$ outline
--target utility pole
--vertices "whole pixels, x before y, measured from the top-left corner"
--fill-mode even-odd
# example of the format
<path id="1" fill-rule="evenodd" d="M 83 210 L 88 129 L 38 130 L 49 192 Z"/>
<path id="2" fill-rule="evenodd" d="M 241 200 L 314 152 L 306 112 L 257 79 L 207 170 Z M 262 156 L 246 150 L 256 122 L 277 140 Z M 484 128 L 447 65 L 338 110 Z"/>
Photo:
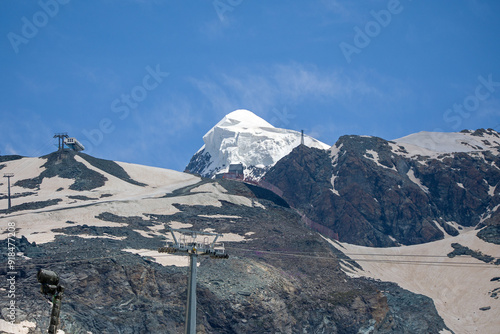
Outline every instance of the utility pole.
<path id="1" fill-rule="evenodd" d="M 41 287 L 41 292 L 45 295 L 49 294 L 52 298 L 52 309 L 51 313 L 49 326 L 48 331 L 49 334 L 56 334 L 59 324 L 60 312 L 62 295 L 63 297 L 64 287 L 59 284 L 59 277 L 57 273 L 48 270 L 40 269 L 37 274 L 38 282 L 42 284 Z"/>
<path id="2" fill-rule="evenodd" d="M 14 174 L 12 173 L 4 173 L 4 177 L 8 178 L 8 210 L 12 209 L 11 208 L 11 197 L 10 182 L 10 178 L 14 176 Z"/>
<path id="3" fill-rule="evenodd" d="M 223 244 L 216 244 L 217 239 L 223 235 L 221 234 L 195 231 L 180 229 L 170 229 L 173 242 L 168 242 L 166 247 L 162 247 L 157 250 L 161 253 L 187 253 L 190 258 L 188 285 L 188 292 L 185 322 L 185 334 L 196 334 L 196 293 L 197 271 L 197 259 L 198 255 L 203 256 L 209 256 L 212 258 L 227 259 L 228 255 L 225 251 Z M 196 240 L 199 235 L 205 236 L 203 242 L 199 242 Z M 174 234 L 174 231 L 180 233 L 181 235 L 178 241 Z M 210 236 L 215 237 L 212 242 L 209 242 L 208 237 Z M 188 236 L 192 239 L 187 241 Z"/>

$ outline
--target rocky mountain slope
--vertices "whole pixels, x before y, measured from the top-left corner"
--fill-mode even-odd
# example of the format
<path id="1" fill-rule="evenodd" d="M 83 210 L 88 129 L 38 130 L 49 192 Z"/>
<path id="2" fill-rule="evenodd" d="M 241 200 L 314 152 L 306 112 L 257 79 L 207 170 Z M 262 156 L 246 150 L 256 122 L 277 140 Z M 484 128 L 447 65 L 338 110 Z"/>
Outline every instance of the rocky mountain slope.
<path id="1" fill-rule="evenodd" d="M 377 137 L 357 136 L 342 136 L 330 150 L 326 151 L 302 146 L 298 147 L 272 167 L 265 175 L 265 180 L 279 188 L 287 201 L 314 221 L 325 226 L 338 234 L 341 241 L 359 245 L 384 247 L 419 244 L 442 239 L 446 236 L 456 236 L 462 231 L 472 228 L 488 226 L 483 234 L 496 238 L 500 220 L 500 134 L 490 129 L 448 134 L 437 134 L 421 133 L 390 142 Z"/>
<path id="2" fill-rule="evenodd" d="M 311 220 L 310 225 L 325 234 L 338 236 L 342 243 L 334 246 L 359 262 L 362 268 L 341 267 L 352 277 L 367 277 L 394 282 L 413 292 L 423 294 L 433 299 L 439 313 L 451 329 L 458 333 L 496 333 L 500 325 L 500 279 L 499 275 L 500 251 L 500 136 L 495 130 L 481 130 L 456 133 L 418 133 L 391 142 L 380 138 L 363 136 L 344 136 L 328 151 L 299 146 L 272 167 L 264 177 L 296 209 Z"/>
<path id="3" fill-rule="evenodd" d="M 236 110 L 227 115 L 203 136 L 204 145 L 192 158 L 186 168 L 187 172 L 210 178 L 214 177 L 217 173 L 227 172 L 230 164 L 242 163 L 245 168 L 245 177 L 251 179 L 258 179 L 272 166 L 283 157 L 290 153 L 292 149 L 301 143 L 301 133 L 293 130 L 277 128 L 251 112 L 247 110 Z M 304 136 L 304 144 L 309 147 L 327 149 L 329 146 L 309 136 Z"/>
<path id="4" fill-rule="evenodd" d="M 8 298 L 0 299 L 1 314 L 0 331 L 7 333 L 42 333 L 48 326 L 50 305 L 40 292 L 36 277 L 37 270 L 43 268 L 58 272 L 65 287 L 61 313 L 61 329 L 66 333 L 182 333 L 187 281 L 187 257 L 156 252 L 169 238 L 168 227 L 220 232 L 230 259 L 200 259 L 198 288 L 198 333 L 430 333 L 447 332 L 447 328 L 430 298 L 407 291 L 394 284 L 363 278 L 352 278 L 344 272 L 345 268 L 362 268 L 347 257 L 339 248 L 304 226 L 300 216 L 272 192 L 243 183 L 223 180 L 215 181 L 177 172 L 98 159 L 70 152 L 58 152 L 42 158 L 2 159 L 0 165 L 4 172 L 14 173 L 12 192 L 14 196 L 12 210 L 6 211 L 6 200 L 2 199 L 3 210 L 0 214 L 2 249 L 7 249 L 7 226 L 15 225 L 16 304 L 18 308 L 14 325 L 8 319 Z M 7 263 L 6 252 L 2 252 L 0 261 Z"/>
<path id="5" fill-rule="evenodd" d="M 495 316 L 499 310 L 500 278 L 497 273 L 500 262 L 500 156 L 500 134 L 492 129 L 474 131 L 467 130 L 457 133 L 421 132 L 391 141 L 369 136 L 343 136 L 330 148 L 297 145 L 287 154 L 264 170 L 257 180 L 260 185 L 283 197 L 292 208 L 300 214 L 305 224 L 329 238 L 340 239 L 340 243 L 331 244 L 360 263 L 358 268 L 341 261 L 341 269 L 352 277 L 367 277 L 395 282 L 411 291 L 431 297 L 437 305 L 438 312 L 456 333 L 496 333 L 500 320 Z M 250 156 L 261 153 L 262 147 L 257 151 L 243 152 Z M 198 154 L 193 157 L 192 162 L 200 158 Z"/>

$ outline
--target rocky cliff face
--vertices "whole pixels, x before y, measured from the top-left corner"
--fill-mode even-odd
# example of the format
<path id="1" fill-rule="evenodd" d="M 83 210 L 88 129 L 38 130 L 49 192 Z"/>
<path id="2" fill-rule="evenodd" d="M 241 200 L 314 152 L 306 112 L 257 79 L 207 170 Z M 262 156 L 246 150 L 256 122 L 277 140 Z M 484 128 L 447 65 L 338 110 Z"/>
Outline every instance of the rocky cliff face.
<path id="1" fill-rule="evenodd" d="M 387 141 L 376 137 L 354 136 L 343 136 L 328 152 L 301 146 L 278 162 L 266 175 L 265 179 L 282 190 L 284 198 L 314 221 L 323 225 L 338 233 L 341 241 L 362 245 L 387 247 L 402 244 L 410 245 L 441 239 L 445 234 L 456 235 L 465 227 L 500 224 L 500 186 L 500 135 L 491 129 L 465 133 L 462 137 L 466 138 L 457 144 L 468 148 L 463 152 L 439 152 L 402 142 Z M 484 147 L 472 146 L 465 140 L 470 138 L 483 143 Z"/>

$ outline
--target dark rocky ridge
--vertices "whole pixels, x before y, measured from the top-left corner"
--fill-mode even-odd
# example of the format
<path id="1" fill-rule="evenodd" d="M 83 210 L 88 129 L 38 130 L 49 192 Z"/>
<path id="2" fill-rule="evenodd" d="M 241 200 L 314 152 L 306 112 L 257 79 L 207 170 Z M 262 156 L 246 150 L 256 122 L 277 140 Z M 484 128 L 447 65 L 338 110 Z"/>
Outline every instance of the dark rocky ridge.
<path id="1" fill-rule="evenodd" d="M 46 156 L 42 157 L 47 159 L 46 163 L 41 167 L 47 168 L 36 177 L 31 179 L 18 180 L 14 185 L 30 189 L 40 189 L 40 185 L 44 178 L 49 178 L 57 176 L 68 179 L 72 179 L 76 181 L 68 188 L 72 190 L 91 190 L 103 186 L 107 180 L 105 176 L 93 170 L 87 168 L 83 163 L 76 161 L 74 157 L 76 153 L 72 151 L 67 151 L 65 150 L 52 153 Z"/>
<path id="2" fill-rule="evenodd" d="M 500 156 L 489 151 L 465 153 L 444 154 L 436 159 L 425 157 L 407 158 L 403 147 L 394 149 L 395 144 L 377 137 L 342 136 L 335 145 L 336 155 L 331 157 L 330 152 L 311 148 L 301 145 L 281 160 L 266 174 L 265 179 L 282 190 L 283 196 L 289 204 L 303 212 L 312 220 L 329 228 L 339 234 L 340 240 L 360 245 L 388 247 L 400 244 L 417 244 L 442 239 L 444 235 L 441 229 L 451 235 L 459 234 L 455 227 L 446 222 L 453 221 L 462 226 L 477 226 L 482 220 L 482 226 L 500 224 L 500 210 L 491 212 L 500 202 Z M 411 180 L 408 175 L 409 170 L 422 182 L 422 187 Z M 496 189 L 492 197 L 489 193 L 490 186 Z M 330 181 L 334 175 L 335 190 Z M 376 158 L 368 151 L 376 152 Z"/>
<path id="3" fill-rule="evenodd" d="M 55 241 L 40 245 L 29 244 L 24 238 L 17 243 L 18 249 L 32 260 L 18 258 L 21 271 L 17 281 L 19 308 L 18 319 L 36 321 L 37 327 L 36 334 L 47 327 L 50 308 L 40 293 L 35 274 L 38 268 L 47 268 L 58 272 L 66 289 L 61 311 L 62 329 L 69 333 L 161 333 L 182 333 L 188 271 L 184 268 L 162 266 L 146 258 L 122 251 L 127 248 L 140 249 L 156 249 L 165 243 L 161 236 L 145 237 L 133 230 L 149 231 L 148 226 L 175 221 L 194 224 L 193 229 L 212 228 L 219 232 L 244 234 L 250 231 L 255 232 L 241 243 L 225 243 L 230 258 L 226 260 L 200 259 L 198 294 L 198 333 L 355 333 L 373 328 L 376 333 L 437 333 L 446 326 L 437 314 L 431 299 L 411 293 L 392 284 L 362 278 L 356 279 L 348 278 L 340 268 L 338 258 L 345 257 L 317 234 L 305 228 L 295 212 L 266 199 L 266 192 L 256 192 L 241 183 L 222 180 L 221 184 L 229 193 L 248 197 L 266 208 L 242 206 L 223 201 L 221 207 L 198 205 L 175 205 L 180 211 L 173 215 L 161 215 L 144 212 L 144 217 L 126 217 L 108 213 L 99 214 L 98 219 L 123 223 L 127 227 L 97 227 L 78 224 L 78 217 L 74 217 L 67 227 L 55 231 L 66 235 L 57 235 Z M 79 234 L 124 237 L 124 240 L 80 238 Z M 178 194 L 189 197 L 191 192 L 179 190 Z M 221 218 L 208 218 L 199 215 L 221 215 Z M 2 311 L 6 306 L 6 299 L 1 299 Z M 223 218 L 223 216 L 237 216 L 242 218 Z"/>
<path id="4" fill-rule="evenodd" d="M 204 147 L 203 149 L 197 152 L 191 159 L 187 166 L 186 165 L 185 172 L 186 172 L 197 175 L 201 175 L 204 169 L 210 165 L 209 163 L 211 158 L 211 156 L 209 152 L 205 152 L 205 151 Z"/>
<path id="5" fill-rule="evenodd" d="M 37 194 L 34 192 L 25 192 L 21 193 L 11 194 L 11 199 L 24 197 L 31 196 Z M 2 195 L 1 197 L 0 195 L 0 200 L 7 199 L 8 199 L 8 195 Z"/>
<path id="6" fill-rule="evenodd" d="M 28 210 L 34 210 L 43 208 L 55 205 L 57 205 L 63 199 L 51 199 L 49 200 L 41 201 L 37 201 L 24 203 L 17 205 L 12 206 L 10 210 L 8 209 L 4 209 L 0 210 L 0 214 L 12 213 L 13 212 Z"/>
<path id="7" fill-rule="evenodd" d="M 75 160 L 75 156 L 78 155 L 95 167 L 129 183 L 140 186 L 145 186 L 145 184 L 136 181 L 130 178 L 130 177 L 123 168 L 113 161 L 95 158 L 85 154 L 68 150 L 65 150 L 52 153 L 43 157 L 48 160 L 42 167 L 46 168 L 40 175 L 34 178 L 21 180 L 17 181 L 14 185 L 30 189 L 38 189 L 44 178 L 50 178 L 56 176 L 63 178 L 76 180 L 68 189 L 81 191 L 84 190 L 91 190 L 103 186 L 107 180 L 105 176 L 95 171 L 88 168 L 82 163 Z"/>
<path id="8" fill-rule="evenodd" d="M 4 156 L 0 156 L 0 163 L 2 162 L 6 162 L 16 160 L 22 159 L 23 157 L 24 156 L 16 155 L 2 155 Z"/>
<path id="9" fill-rule="evenodd" d="M 500 245 L 500 225 L 491 225 L 485 227 L 478 232 L 477 236 L 487 242 L 493 243 L 499 245 Z"/>
<path id="10" fill-rule="evenodd" d="M 452 258 L 456 256 L 460 256 L 467 255 L 477 259 L 486 263 L 492 263 L 495 259 L 495 258 L 487 254 L 481 253 L 483 252 L 473 250 L 469 248 L 458 243 L 452 243 L 451 245 L 454 249 L 454 250 L 446 255 L 451 258 Z M 500 259 L 496 259 L 498 260 L 493 264 L 500 265 Z"/>

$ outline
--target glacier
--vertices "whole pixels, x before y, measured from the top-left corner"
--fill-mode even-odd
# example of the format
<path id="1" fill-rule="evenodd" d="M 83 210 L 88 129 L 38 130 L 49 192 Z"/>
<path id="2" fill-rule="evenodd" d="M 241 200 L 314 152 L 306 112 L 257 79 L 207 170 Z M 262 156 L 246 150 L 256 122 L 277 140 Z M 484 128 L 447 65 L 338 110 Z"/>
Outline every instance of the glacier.
<path id="1" fill-rule="evenodd" d="M 227 172 L 230 164 L 243 163 L 245 178 L 257 180 L 271 167 L 282 158 L 287 155 L 296 147 L 301 144 L 301 132 L 292 130 L 275 127 L 249 110 L 239 109 L 228 114 L 203 136 L 204 145 L 200 149 L 193 157 L 187 167 L 186 171 L 213 178 L 216 174 Z M 304 134 L 304 145 L 315 148 L 327 150 L 331 146 Z"/>

